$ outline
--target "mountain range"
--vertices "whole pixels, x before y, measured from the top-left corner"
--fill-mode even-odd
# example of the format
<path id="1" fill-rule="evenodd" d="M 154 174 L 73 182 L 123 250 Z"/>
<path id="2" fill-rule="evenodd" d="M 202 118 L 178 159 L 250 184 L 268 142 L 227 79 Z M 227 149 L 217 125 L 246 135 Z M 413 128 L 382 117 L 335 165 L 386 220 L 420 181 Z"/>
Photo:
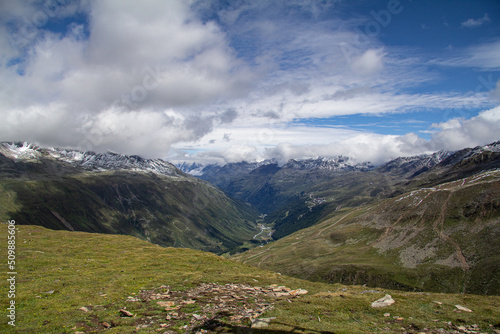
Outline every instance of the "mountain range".
<path id="1" fill-rule="evenodd" d="M 449 181 L 499 166 L 500 141 L 489 145 L 466 149 L 455 152 L 441 151 L 432 154 L 398 158 L 378 166 L 374 166 L 368 162 L 362 163 L 354 163 L 348 157 L 322 158 L 302 160 L 291 160 L 281 166 L 275 161 L 269 160 L 258 163 L 243 162 L 227 164 L 223 166 L 209 165 L 200 170 L 200 165 L 196 171 L 199 177 L 217 186 L 232 197 L 250 203 L 266 216 L 263 223 L 274 226 L 273 239 L 278 239 L 291 233 L 312 225 L 342 207 L 354 207 L 397 195 L 423 185 Z"/>
<path id="2" fill-rule="evenodd" d="M 306 190 L 325 200 L 316 206 L 311 205 L 308 213 L 297 207 L 286 212 L 285 216 L 275 220 L 276 232 L 291 231 L 295 233 L 280 233 L 280 240 L 235 256 L 239 260 L 247 263 L 305 279 L 348 284 L 366 284 L 372 286 L 411 290 L 489 294 L 500 294 L 500 162 L 500 141 L 489 145 L 452 152 L 440 152 L 430 155 L 396 159 L 373 169 L 361 172 L 346 172 L 338 174 L 336 182 L 323 181 Z M 322 206 L 321 212 L 306 229 L 301 221 L 308 215 L 312 216 L 317 206 Z M 359 196 L 358 201 L 353 200 L 353 196 Z"/>
<path id="3" fill-rule="evenodd" d="M 112 153 L 81 152 L 76 150 L 44 148 L 28 143 L 0 143 L 0 216 L 2 220 L 15 219 L 18 224 L 40 225 L 48 228 L 112 234 L 127 234 L 164 246 L 184 247 L 234 255 L 234 259 L 302 278 L 332 283 L 337 282 L 420 291 L 463 292 L 485 294 L 500 294 L 500 261 L 498 257 L 500 241 L 500 141 L 492 144 L 453 152 L 445 151 L 411 157 L 401 157 L 378 166 L 367 163 L 355 163 L 346 157 L 291 160 L 281 166 L 276 160 L 234 163 L 221 166 L 182 165 L 182 169 L 199 175 L 195 177 L 160 159 L 149 159 Z"/>
<path id="4" fill-rule="evenodd" d="M 253 236 L 257 230 L 255 223 L 257 212 L 250 205 L 231 199 L 211 184 L 182 172 L 173 165 L 160 159 L 143 159 L 137 156 L 128 156 L 112 153 L 98 153 L 52 148 L 42 148 L 29 143 L 0 143 L 0 192 L 3 199 L 0 208 L 0 216 L 3 221 L 14 219 L 18 224 L 39 225 L 53 229 L 62 229 L 78 231 L 131 235 L 164 246 L 186 247 L 221 253 L 239 246 Z"/>

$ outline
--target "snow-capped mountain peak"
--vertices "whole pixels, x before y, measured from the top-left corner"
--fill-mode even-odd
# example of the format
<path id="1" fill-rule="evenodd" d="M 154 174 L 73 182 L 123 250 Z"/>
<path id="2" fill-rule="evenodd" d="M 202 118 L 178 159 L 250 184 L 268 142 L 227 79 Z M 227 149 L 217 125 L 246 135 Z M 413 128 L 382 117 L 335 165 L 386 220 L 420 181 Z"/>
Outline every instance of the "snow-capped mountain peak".
<path id="1" fill-rule="evenodd" d="M 110 152 L 106 153 L 83 152 L 78 150 L 51 148 L 41 148 L 33 144 L 25 142 L 19 142 L 15 143 L 9 142 L 4 142 L 0 144 L 0 153 L 12 160 L 38 160 L 44 158 L 54 159 L 68 163 L 74 166 L 81 167 L 88 170 L 98 171 L 111 170 L 130 170 L 151 172 L 163 175 L 173 176 L 180 174 L 175 166 L 160 159 L 144 159 L 139 156 L 133 155 L 129 156 Z"/>

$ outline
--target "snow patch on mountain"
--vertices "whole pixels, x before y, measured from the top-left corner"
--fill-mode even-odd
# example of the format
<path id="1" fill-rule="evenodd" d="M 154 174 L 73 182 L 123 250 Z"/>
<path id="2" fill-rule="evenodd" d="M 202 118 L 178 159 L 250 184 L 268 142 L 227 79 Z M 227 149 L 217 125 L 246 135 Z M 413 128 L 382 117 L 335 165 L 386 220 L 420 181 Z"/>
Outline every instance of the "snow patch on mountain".
<path id="1" fill-rule="evenodd" d="M 293 159 L 289 160 L 283 167 L 285 169 L 315 170 L 339 171 L 356 170 L 368 170 L 374 168 L 369 162 L 359 163 L 355 163 L 347 157 L 343 156 L 338 156 L 329 158 L 323 157 L 312 159 L 297 160 Z"/>
<path id="2" fill-rule="evenodd" d="M 222 166 L 217 164 L 206 164 L 186 162 L 180 162 L 175 165 L 183 172 L 190 174 L 194 176 L 202 176 L 208 174 L 213 174 L 221 172 L 232 174 L 239 173 L 247 174 L 259 167 L 278 163 L 277 159 L 268 159 L 263 161 L 253 162 L 248 162 L 244 161 L 235 163 L 228 163 Z"/>
<path id="3" fill-rule="evenodd" d="M 181 162 L 183 163 L 176 164 L 176 167 L 180 169 L 182 171 L 186 173 L 190 174 L 194 176 L 198 176 L 203 175 L 203 170 L 207 165 L 195 162 L 191 163 L 185 162 Z"/>
<path id="4" fill-rule="evenodd" d="M 31 160 L 41 158 L 42 154 L 37 146 L 27 142 L 19 143 L 10 143 L 4 142 L 6 143 L 1 143 L 0 148 L 0 153 L 9 158 L 15 160 Z"/>

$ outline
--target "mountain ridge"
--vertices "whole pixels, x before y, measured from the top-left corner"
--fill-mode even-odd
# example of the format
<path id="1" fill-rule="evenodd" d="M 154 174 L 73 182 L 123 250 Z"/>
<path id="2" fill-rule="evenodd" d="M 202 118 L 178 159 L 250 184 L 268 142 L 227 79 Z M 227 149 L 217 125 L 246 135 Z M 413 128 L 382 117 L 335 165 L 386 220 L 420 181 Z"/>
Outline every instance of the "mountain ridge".
<path id="1" fill-rule="evenodd" d="M 189 174 L 194 171 L 193 175 L 200 176 L 213 169 L 218 170 L 229 168 L 233 169 L 236 166 L 244 166 L 243 169 L 249 172 L 265 165 L 276 164 L 281 168 L 286 166 L 290 168 L 299 168 L 312 169 L 313 166 L 321 169 L 336 170 L 353 168 L 369 170 L 376 168 L 384 169 L 393 168 L 398 165 L 409 164 L 417 162 L 427 167 L 432 167 L 440 163 L 447 158 L 459 152 L 467 152 L 462 158 L 466 158 L 467 154 L 472 155 L 487 151 L 500 152 L 500 140 L 492 143 L 481 145 L 471 148 L 464 148 L 460 150 L 453 151 L 447 150 L 440 150 L 432 153 L 398 157 L 377 165 L 372 164 L 370 161 L 356 162 L 352 162 L 350 158 L 342 155 L 327 157 L 306 158 L 300 159 L 296 158 L 292 158 L 280 165 L 277 159 L 268 159 L 258 162 L 244 161 L 222 164 L 205 164 L 198 162 L 190 162 L 184 161 L 173 164 L 182 171 Z"/>
<path id="2" fill-rule="evenodd" d="M 243 262 L 304 279 L 333 283 L 356 284 L 416 291 L 432 291 L 500 295 L 500 247 L 500 167 L 452 181 L 425 188 L 418 188 L 396 196 L 357 207 L 340 209 L 311 226 L 297 231 L 263 247 L 238 254 L 233 257 Z"/>
<path id="3" fill-rule="evenodd" d="M 308 227 L 342 207 L 354 207 L 381 199 L 396 196 L 414 188 L 465 177 L 474 173 L 500 165 L 500 141 L 486 145 L 455 151 L 440 151 L 429 154 L 397 158 L 378 166 L 374 166 L 369 163 L 355 163 L 346 157 L 326 158 L 296 160 L 292 159 L 280 166 L 276 161 L 258 164 L 245 162 L 227 164 L 223 166 L 208 166 L 197 177 L 209 181 L 233 197 L 253 205 L 262 213 L 267 215 L 264 219 L 264 224 L 274 228 L 273 238 L 278 239 L 302 228 Z"/>
<path id="4" fill-rule="evenodd" d="M 169 176 L 179 175 L 180 170 L 172 164 L 160 159 L 145 159 L 139 156 L 135 155 L 130 156 L 111 152 L 105 153 L 97 153 L 90 151 L 83 152 L 78 150 L 69 149 L 47 148 L 43 148 L 28 142 L 2 142 L 0 145 L 0 153 L 9 158 L 16 160 L 26 161 L 35 160 L 41 158 L 51 158 L 65 162 L 75 166 L 84 168 L 84 169 L 97 171 L 102 170 L 141 170 Z"/>
<path id="5" fill-rule="evenodd" d="M 221 253 L 240 246 L 252 238 L 256 231 L 257 212 L 246 204 L 229 198 L 220 190 L 209 183 L 184 173 L 171 164 L 159 159 L 143 159 L 139 157 L 107 153 L 103 154 L 73 150 L 47 149 L 28 143 L 1 143 L 0 148 L 0 192 L 4 198 L 0 206 L 0 217 L 4 220 L 14 219 L 21 224 L 35 224 L 54 229 L 65 229 L 78 231 L 132 235 L 165 246 L 185 247 Z"/>

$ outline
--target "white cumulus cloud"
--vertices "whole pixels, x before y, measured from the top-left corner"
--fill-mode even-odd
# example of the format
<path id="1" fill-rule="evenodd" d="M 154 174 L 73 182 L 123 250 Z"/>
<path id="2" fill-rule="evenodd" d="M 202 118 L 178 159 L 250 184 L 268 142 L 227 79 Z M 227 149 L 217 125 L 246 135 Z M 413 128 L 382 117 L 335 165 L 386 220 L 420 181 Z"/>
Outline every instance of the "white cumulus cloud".
<path id="1" fill-rule="evenodd" d="M 196 108 L 211 103 L 223 97 L 227 100 L 246 92 L 254 77 L 245 64 L 238 59 L 229 45 L 224 34 L 214 22 L 203 22 L 194 15 L 185 1 L 109 1 L 94 1 L 86 8 L 89 19 L 89 35 L 85 36 L 83 26 L 71 25 L 65 33 L 45 30 L 44 25 L 34 26 L 33 39 L 20 50 L 18 44 L 8 42 L 10 32 L 0 29 L 0 43 L 8 47 L 1 52 L 0 59 L 4 61 L 0 71 L 1 102 L 0 115 L 9 122 L 3 126 L 0 140 L 32 140 L 50 145 L 74 145 L 87 140 L 92 134 L 86 133 L 87 129 L 101 133 L 101 140 L 94 142 L 92 150 L 114 149 L 122 152 L 157 156 L 165 154 L 174 142 L 199 138 L 207 132 L 199 126 L 207 124 L 206 131 L 212 130 L 210 116 L 196 116 Z M 1 5 L 10 15 L 3 13 L 2 19 L 23 22 L 37 13 L 36 7 L 25 1 L 22 6 Z M 180 131 L 161 112 L 173 108 L 178 112 L 199 119 L 200 123 L 186 121 Z M 4 63 L 16 53 L 23 53 L 23 58 L 14 63 Z M 77 121 L 83 119 L 93 127 L 84 127 Z M 58 15 L 68 15 L 59 10 Z"/>

